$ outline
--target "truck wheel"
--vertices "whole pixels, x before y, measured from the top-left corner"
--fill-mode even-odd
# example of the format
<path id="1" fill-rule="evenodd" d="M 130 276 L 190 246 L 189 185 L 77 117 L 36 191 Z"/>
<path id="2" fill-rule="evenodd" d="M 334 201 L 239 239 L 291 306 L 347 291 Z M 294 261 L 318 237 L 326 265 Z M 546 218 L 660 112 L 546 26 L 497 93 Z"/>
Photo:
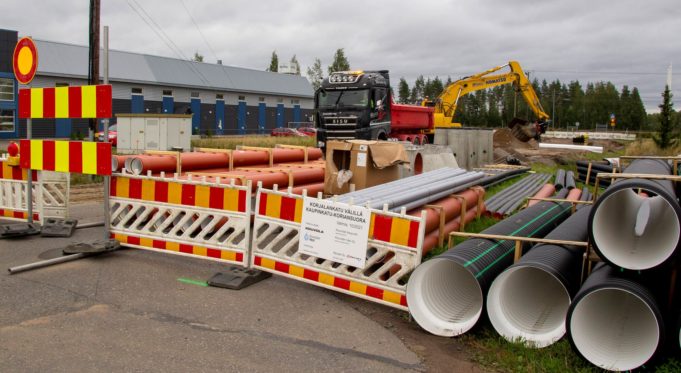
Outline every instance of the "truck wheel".
<path id="1" fill-rule="evenodd" d="M 384 132 L 379 132 L 376 139 L 384 141 L 388 140 L 387 134 Z"/>

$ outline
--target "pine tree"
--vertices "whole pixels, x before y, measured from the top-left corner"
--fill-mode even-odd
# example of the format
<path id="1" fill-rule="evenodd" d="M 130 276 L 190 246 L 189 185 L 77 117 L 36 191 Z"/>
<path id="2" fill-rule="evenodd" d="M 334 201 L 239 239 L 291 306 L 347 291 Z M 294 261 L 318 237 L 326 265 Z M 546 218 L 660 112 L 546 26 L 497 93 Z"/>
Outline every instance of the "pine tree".
<path id="1" fill-rule="evenodd" d="M 408 103 L 409 99 L 410 92 L 408 84 L 406 80 L 402 77 L 399 82 L 398 89 L 398 93 L 399 97 L 398 99 L 400 103 L 404 104 Z"/>
<path id="2" fill-rule="evenodd" d="M 674 142 L 672 138 L 673 126 L 672 118 L 673 114 L 673 102 L 671 101 L 672 95 L 667 84 L 662 95 L 663 99 L 663 103 L 659 105 L 660 110 L 659 123 L 659 128 L 656 136 L 654 136 L 654 140 L 660 148 L 665 149 L 671 146 Z"/>
<path id="3" fill-rule="evenodd" d="M 294 74 L 297 75 L 301 75 L 301 72 L 300 65 L 295 54 L 294 54 L 291 59 L 290 62 L 291 66 L 294 70 Z"/>
<path id="4" fill-rule="evenodd" d="M 421 74 L 416 80 L 410 94 L 410 102 L 413 104 L 420 104 L 424 97 L 425 79 Z"/>
<path id="5" fill-rule="evenodd" d="M 198 51 L 196 51 L 192 60 L 192 61 L 199 62 L 203 62 L 204 60 L 204 56 L 198 53 Z"/>
<path id="6" fill-rule="evenodd" d="M 275 51 L 272 52 L 270 65 L 269 66 L 266 70 L 267 71 L 274 72 L 278 72 L 278 65 L 279 65 L 278 61 L 278 57 L 275 49 Z"/>
<path id="7" fill-rule="evenodd" d="M 308 79 L 312 85 L 315 91 L 320 88 L 323 78 L 323 72 L 320 59 L 316 58 L 312 66 L 307 68 L 307 73 Z"/>
<path id="8" fill-rule="evenodd" d="M 647 116 L 646 112 L 637 87 L 634 87 L 631 94 L 632 110 L 631 115 L 632 127 L 641 130 L 645 123 Z"/>
<path id="9" fill-rule="evenodd" d="M 350 64 L 344 53 L 344 48 L 339 48 L 335 53 L 332 64 L 328 68 L 328 73 L 330 74 L 334 72 L 342 71 L 346 71 L 350 70 Z"/>

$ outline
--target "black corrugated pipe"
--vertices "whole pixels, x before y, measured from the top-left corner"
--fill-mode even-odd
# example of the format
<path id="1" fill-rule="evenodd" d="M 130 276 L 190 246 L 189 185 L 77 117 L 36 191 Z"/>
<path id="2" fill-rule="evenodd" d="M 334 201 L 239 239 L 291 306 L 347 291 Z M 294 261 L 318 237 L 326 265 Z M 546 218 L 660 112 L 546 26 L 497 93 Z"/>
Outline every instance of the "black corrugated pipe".
<path id="1" fill-rule="evenodd" d="M 558 199 L 565 199 L 569 193 L 567 189 L 563 189 L 555 193 L 553 198 Z"/>
<path id="2" fill-rule="evenodd" d="M 507 188 L 493 196 L 488 200 L 486 202 L 486 207 L 489 212 L 491 207 L 493 209 L 499 205 L 501 205 L 506 198 L 511 195 L 517 191 L 522 189 L 526 186 L 531 184 L 537 178 L 538 174 L 533 174 L 535 175 L 530 175 Z"/>
<path id="3" fill-rule="evenodd" d="M 590 238 L 598 255 L 605 261 L 619 267 L 635 270 L 643 270 L 656 267 L 672 259 L 681 245 L 681 208 L 677 200 L 672 182 L 665 180 L 635 179 L 624 179 L 612 184 L 596 201 L 589 217 L 589 230 Z M 642 159 L 633 161 L 625 173 L 671 175 L 671 169 L 669 164 L 661 160 Z M 639 195 L 639 190 L 645 191 L 648 196 Z"/>
<path id="4" fill-rule="evenodd" d="M 612 183 L 610 178 L 601 178 L 599 182 L 599 186 L 601 187 L 608 186 Z M 587 171 L 582 169 L 578 168 L 578 176 L 579 180 L 586 181 L 586 177 Z M 595 172 L 593 170 L 589 176 L 589 183 L 595 183 L 596 177 L 598 172 Z"/>
<path id="5" fill-rule="evenodd" d="M 618 371 L 630 370 L 641 366 L 650 360 L 659 351 L 663 348 L 664 332 L 664 323 L 660 309 L 651 291 L 633 278 L 633 275 L 623 273 L 609 265 L 599 264 L 585 282 L 574 299 L 568 311 L 566 323 L 570 343 L 580 355 L 593 364 L 603 369 Z"/>
<path id="6" fill-rule="evenodd" d="M 591 162 L 591 167 L 592 171 L 595 170 L 599 170 L 603 172 L 612 172 L 614 166 L 608 163 L 597 163 Z M 586 170 L 587 170 L 589 166 L 589 162 L 587 161 L 577 161 L 576 163 L 577 167 L 580 167 Z"/>
<path id="7" fill-rule="evenodd" d="M 513 169 L 501 172 L 497 174 L 484 177 L 479 183 L 480 186 L 486 187 L 486 188 L 496 184 L 514 177 L 520 176 L 522 174 L 526 172 L 531 168 L 528 167 L 523 168 Z"/>
<path id="8" fill-rule="evenodd" d="M 571 299 L 579 289 L 583 254 L 586 249 L 582 247 L 548 244 L 537 244 L 517 262 L 498 276 L 491 285 L 487 298 L 487 313 L 493 326 L 499 334 L 509 341 L 523 340 L 527 346 L 538 348 L 546 347 L 561 339 L 565 332 L 565 319 Z M 590 206 L 579 210 L 546 236 L 547 239 L 578 241 L 584 241 L 588 238 L 587 223 Z"/>
<path id="9" fill-rule="evenodd" d="M 573 171 L 567 171 L 566 176 L 565 187 L 569 190 L 570 190 L 576 187 L 576 185 Z"/>
<path id="10" fill-rule="evenodd" d="M 498 274 L 513 263 L 515 242 L 513 241 L 471 238 L 440 255 L 419 265 L 411 275 L 407 287 L 407 298 L 410 313 L 421 327 L 434 334 L 442 336 L 455 336 L 466 332 L 475 325 L 483 311 L 484 296 L 492 281 Z M 569 216 L 571 207 L 569 203 L 546 202 L 542 201 L 486 229 L 481 233 L 530 237 L 543 237 Z"/>
<path id="11" fill-rule="evenodd" d="M 598 169 L 592 168 L 590 175 L 594 175 L 594 176 L 599 173 L 613 173 L 613 171 L 611 168 L 610 170 Z M 577 169 L 578 173 L 581 173 L 585 175 L 588 173 L 588 169 L 586 168 L 581 166 L 577 166 Z"/>
<path id="12" fill-rule="evenodd" d="M 554 185 L 556 189 L 557 190 L 558 190 L 562 189 L 565 185 L 565 181 L 566 175 L 565 170 L 562 169 L 558 169 L 556 173 Z"/>

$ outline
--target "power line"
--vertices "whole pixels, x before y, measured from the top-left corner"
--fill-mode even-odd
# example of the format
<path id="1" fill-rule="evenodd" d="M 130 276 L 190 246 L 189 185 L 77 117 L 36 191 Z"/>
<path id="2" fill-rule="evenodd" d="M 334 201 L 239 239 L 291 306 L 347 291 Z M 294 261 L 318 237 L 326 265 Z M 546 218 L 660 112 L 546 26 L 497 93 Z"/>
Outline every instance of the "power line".
<path id="1" fill-rule="evenodd" d="M 184 0 L 179 0 L 179 1 L 197 30 L 205 43 L 210 51 L 213 55 L 216 60 L 220 59 L 217 56 L 217 55 L 213 49 L 197 23 L 193 17 L 183 1 Z"/>

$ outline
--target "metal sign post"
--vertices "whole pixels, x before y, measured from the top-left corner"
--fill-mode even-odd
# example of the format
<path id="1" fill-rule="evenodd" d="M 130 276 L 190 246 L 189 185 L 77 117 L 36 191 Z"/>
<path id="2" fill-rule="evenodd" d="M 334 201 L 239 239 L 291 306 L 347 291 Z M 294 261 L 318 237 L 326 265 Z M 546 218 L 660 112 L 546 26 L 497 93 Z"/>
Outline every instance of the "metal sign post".
<path id="1" fill-rule="evenodd" d="M 27 172 L 28 176 L 27 177 L 27 220 L 28 224 L 33 223 L 33 193 L 32 188 L 33 180 L 33 172 L 30 168 Z M 27 123 L 27 140 L 31 140 L 32 126 L 32 119 L 26 119 Z"/>
<path id="2" fill-rule="evenodd" d="M 111 176 L 105 174 L 104 179 L 104 192 L 103 190 L 104 198 L 104 230 L 105 240 L 109 240 L 110 230 L 110 184 Z M 109 31 L 108 26 L 104 26 L 103 45 L 104 43 L 104 84 L 109 85 L 108 77 L 109 73 L 108 44 L 109 39 L 108 34 Z M 104 142 L 109 144 L 109 118 L 103 119 L 104 131 Z"/>

